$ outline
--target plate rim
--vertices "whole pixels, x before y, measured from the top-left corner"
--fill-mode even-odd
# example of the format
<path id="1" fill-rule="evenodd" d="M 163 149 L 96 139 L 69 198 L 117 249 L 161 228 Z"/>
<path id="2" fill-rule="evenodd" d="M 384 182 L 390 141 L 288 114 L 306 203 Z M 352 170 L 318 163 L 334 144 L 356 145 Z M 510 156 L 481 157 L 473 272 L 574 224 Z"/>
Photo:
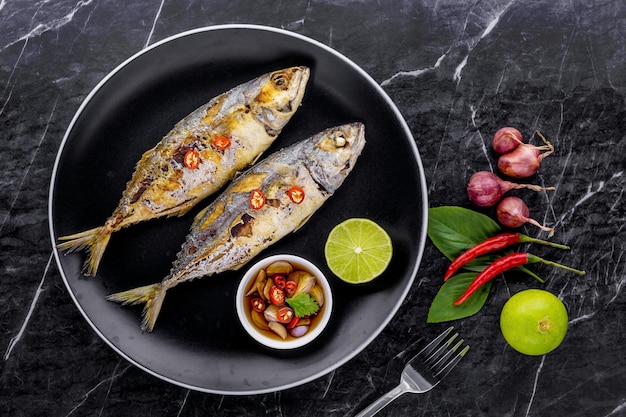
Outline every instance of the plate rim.
<path id="1" fill-rule="evenodd" d="M 424 169 L 419 151 L 414 137 L 403 116 L 395 104 L 381 86 L 363 69 L 344 55 L 332 48 L 310 37 L 280 28 L 254 24 L 222 24 L 201 27 L 185 31 L 166 37 L 135 53 L 111 70 L 89 93 L 83 100 L 68 125 L 56 154 L 49 186 L 48 205 L 48 224 L 52 248 L 58 270 L 71 298 L 85 320 L 96 334 L 115 352 L 138 368 L 159 379 L 180 387 L 206 393 L 225 395 L 252 395 L 276 392 L 296 387 L 317 379 L 337 369 L 355 357 L 374 341 L 387 326 L 404 302 L 414 282 L 422 260 L 426 242 L 428 218 L 428 195 Z M 62 155 L 71 132 L 87 106 L 98 92 L 119 72 L 132 62 L 151 51 L 178 39 L 200 33 L 233 29 L 254 30 L 270 32 L 283 36 L 294 38 L 319 48 L 341 60 L 355 71 L 374 88 L 392 111 L 408 138 L 413 139 L 408 143 L 414 155 L 419 175 L 423 216 L 415 262 L 410 278 L 388 316 L 366 339 L 351 352 L 332 365 L 297 381 L 269 388 L 237 391 L 200 387 L 161 374 L 136 361 L 114 345 L 95 325 L 82 307 L 72 290 L 64 270 L 56 243 L 52 209 L 54 201 L 56 179 Z"/>

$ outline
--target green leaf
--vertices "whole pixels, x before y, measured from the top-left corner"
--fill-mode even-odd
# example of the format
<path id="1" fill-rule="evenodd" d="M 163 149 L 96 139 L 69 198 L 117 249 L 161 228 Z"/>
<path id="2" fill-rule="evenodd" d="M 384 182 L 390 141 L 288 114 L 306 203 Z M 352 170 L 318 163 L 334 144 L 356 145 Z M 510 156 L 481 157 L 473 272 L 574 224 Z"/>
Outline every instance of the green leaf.
<path id="1" fill-rule="evenodd" d="M 452 260 L 466 250 L 494 235 L 501 231 L 500 226 L 493 220 L 487 216 L 472 210 L 455 206 L 443 206 L 429 209 L 428 224 L 427 232 L 429 237 L 433 243 L 448 259 Z"/>
<path id="2" fill-rule="evenodd" d="M 492 284 L 491 280 L 481 287 L 462 304 L 458 306 L 453 305 L 453 302 L 461 296 L 478 273 L 470 272 L 465 272 L 452 277 L 443 284 L 433 300 L 428 313 L 427 323 L 436 323 L 450 321 L 472 316 L 480 310 L 486 301 Z"/>
<path id="3" fill-rule="evenodd" d="M 314 298 L 310 295 L 306 293 L 301 293 L 295 297 L 286 299 L 286 303 L 293 309 L 296 316 L 301 317 L 312 315 L 317 313 L 320 308 L 318 304 Z"/>

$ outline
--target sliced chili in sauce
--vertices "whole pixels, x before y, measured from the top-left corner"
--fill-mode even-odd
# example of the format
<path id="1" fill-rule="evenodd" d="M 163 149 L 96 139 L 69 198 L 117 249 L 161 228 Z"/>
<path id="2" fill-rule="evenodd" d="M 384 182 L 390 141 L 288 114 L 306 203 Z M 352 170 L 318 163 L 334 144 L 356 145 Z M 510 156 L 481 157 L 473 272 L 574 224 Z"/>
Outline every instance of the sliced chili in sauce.
<path id="1" fill-rule="evenodd" d="M 278 321 L 285 324 L 289 323 L 293 320 L 294 316 L 294 313 L 292 309 L 288 307 L 283 307 L 278 310 L 276 314 Z"/>
<path id="2" fill-rule="evenodd" d="M 256 297 L 251 300 L 251 305 L 254 310 L 258 312 L 263 312 L 265 309 L 265 302 L 262 298 Z"/>
<path id="3" fill-rule="evenodd" d="M 285 291 L 286 291 L 288 296 L 292 296 L 296 291 L 298 286 L 296 282 L 291 280 L 288 280 L 285 284 Z"/>
<path id="4" fill-rule="evenodd" d="M 285 289 L 286 284 L 287 280 L 285 276 L 281 275 L 277 275 L 273 277 L 273 282 L 274 280 L 275 285 L 282 289 Z"/>
<path id="5" fill-rule="evenodd" d="M 300 317 L 296 316 L 294 316 L 290 323 L 287 325 L 287 329 L 292 329 L 297 326 L 298 322 L 300 321 Z"/>
<path id="6" fill-rule="evenodd" d="M 272 286 L 270 289 L 269 294 L 269 298 L 271 303 L 279 306 L 284 304 L 285 302 L 286 296 L 285 298 L 285 293 L 282 289 L 277 286 Z"/>

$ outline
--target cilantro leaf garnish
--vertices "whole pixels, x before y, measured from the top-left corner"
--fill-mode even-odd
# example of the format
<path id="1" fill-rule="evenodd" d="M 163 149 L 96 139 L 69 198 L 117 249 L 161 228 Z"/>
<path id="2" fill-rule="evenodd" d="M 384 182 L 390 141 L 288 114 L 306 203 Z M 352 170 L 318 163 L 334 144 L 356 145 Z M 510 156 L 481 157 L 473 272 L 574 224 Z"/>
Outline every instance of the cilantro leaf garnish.
<path id="1" fill-rule="evenodd" d="M 314 298 L 310 295 L 306 293 L 301 293 L 295 297 L 286 299 L 286 303 L 292 308 L 296 316 L 301 317 L 312 315 L 317 313 L 320 308 L 318 304 Z"/>

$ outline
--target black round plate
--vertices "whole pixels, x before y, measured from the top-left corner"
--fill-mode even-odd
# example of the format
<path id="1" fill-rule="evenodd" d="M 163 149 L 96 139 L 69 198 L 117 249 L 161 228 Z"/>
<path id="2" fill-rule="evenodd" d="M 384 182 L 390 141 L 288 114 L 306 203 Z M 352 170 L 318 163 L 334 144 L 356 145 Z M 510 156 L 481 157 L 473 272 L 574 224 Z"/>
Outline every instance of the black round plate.
<path id="1" fill-rule="evenodd" d="M 332 126 L 355 121 L 365 122 L 367 144 L 352 173 L 332 198 L 302 228 L 263 252 L 258 258 L 278 253 L 290 253 L 306 257 L 329 275 L 335 298 L 335 307 L 328 327 L 314 343 L 292 352 L 274 351 L 260 346 L 249 337 L 238 322 L 234 304 L 236 288 L 244 270 L 220 274 L 181 285 L 169 291 L 153 333 L 140 332 L 141 307 L 122 306 L 105 300 L 107 294 L 159 281 L 166 276 L 196 214 L 211 198 L 183 217 L 148 221 L 113 234 L 96 277 L 80 275 L 85 253 L 55 254 L 65 285 L 84 317 L 105 342 L 135 365 L 164 380 L 199 391 L 224 394 L 255 394 L 285 389 L 310 381 L 336 369 L 366 347 L 383 329 L 397 311 L 414 280 L 426 239 L 427 198 L 423 169 L 415 142 L 402 116 L 384 91 L 358 66 L 334 50 L 308 38 L 278 29 L 248 25 L 225 25 L 190 31 L 167 39 L 131 57 L 102 80 L 81 105 L 67 131 L 56 159 L 50 194 L 50 230 L 54 245 L 58 237 L 100 226 L 113 211 L 142 153 L 152 147 L 183 117 L 218 94 L 269 71 L 296 65 L 310 66 L 312 73 L 302 105 L 267 154 Z M 325 263 L 323 249 L 326 236 L 335 225 L 349 217 L 366 217 L 375 220 L 389 232 L 394 245 L 393 261 L 385 273 L 369 285 L 347 285 L 331 274 Z"/>

